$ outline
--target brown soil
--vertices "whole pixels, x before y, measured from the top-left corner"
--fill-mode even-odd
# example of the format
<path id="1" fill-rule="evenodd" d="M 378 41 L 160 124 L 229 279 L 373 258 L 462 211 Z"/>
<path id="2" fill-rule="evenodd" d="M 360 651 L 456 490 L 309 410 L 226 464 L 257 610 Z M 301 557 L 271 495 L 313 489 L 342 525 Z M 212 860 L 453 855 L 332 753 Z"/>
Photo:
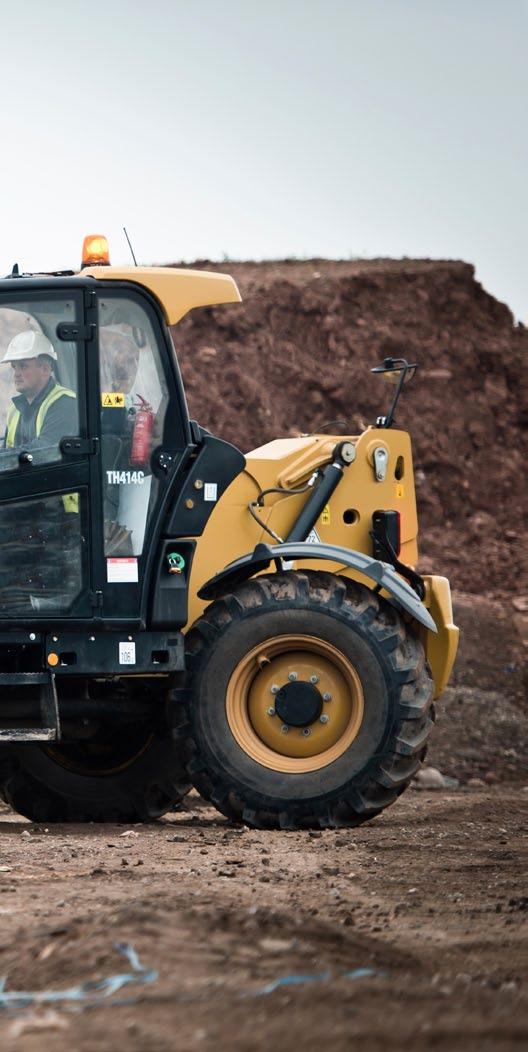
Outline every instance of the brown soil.
<path id="1" fill-rule="evenodd" d="M 473 266 L 458 262 L 404 261 L 337 262 L 314 260 L 302 262 L 194 264 L 231 273 L 238 282 L 245 303 L 192 312 L 173 330 L 191 411 L 202 424 L 246 450 L 280 435 L 314 430 L 325 421 L 343 419 L 349 432 L 359 430 L 387 408 L 390 389 L 368 371 L 386 356 L 403 356 L 420 364 L 420 370 L 403 397 L 397 421 L 413 435 L 421 531 L 422 566 L 450 576 L 454 587 L 469 592 L 505 595 L 519 590 L 525 521 L 528 502 L 525 484 L 528 411 L 527 330 L 515 325 L 509 309 L 489 295 L 475 280 Z"/>
<path id="2" fill-rule="evenodd" d="M 523 986 L 528 976 L 527 889 L 522 875 L 527 859 L 527 790 L 518 785 L 442 794 L 411 792 L 374 823 L 357 830 L 316 833 L 273 833 L 230 828 L 226 821 L 195 799 L 196 809 L 148 827 L 44 827 L 27 825 L 11 814 L 0 814 L 2 841 L 0 970 L 10 990 L 57 990 L 131 969 L 115 951 L 114 943 L 132 943 L 145 967 L 158 970 L 159 978 L 149 985 L 132 985 L 79 1015 L 75 1005 L 2 1013 L 0 1036 L 3 1050 L 40 1050 L 47 1040 L 57 1051 L 126 1048 L 133 1050 L 282 1050 L 414 1049 L 476 1052 L 521 1049 L 528 1038 L 527 998 Z M 290 975 L 312 978 L 265 993 L 266 987 Z M 373 969 L 363 977 L 346 976 L 358 968 Z"/>

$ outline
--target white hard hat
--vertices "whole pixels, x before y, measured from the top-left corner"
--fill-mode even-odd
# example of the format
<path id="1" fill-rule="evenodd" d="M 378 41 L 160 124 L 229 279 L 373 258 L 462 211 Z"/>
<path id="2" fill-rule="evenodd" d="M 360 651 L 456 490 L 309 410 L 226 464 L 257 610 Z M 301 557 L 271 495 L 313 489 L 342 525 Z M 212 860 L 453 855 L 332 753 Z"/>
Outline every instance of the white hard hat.
<path id="1" fill-rule="evenodd" d="M 51 342 L 44 334 L 30 330 L 26 330 L 15 335 L 8 345 L 6 352 L 2 360 L 1 364 L 23 360 L 37 358 L 42 355 L 45 355 L 56 361 L 57 355 Z"/>

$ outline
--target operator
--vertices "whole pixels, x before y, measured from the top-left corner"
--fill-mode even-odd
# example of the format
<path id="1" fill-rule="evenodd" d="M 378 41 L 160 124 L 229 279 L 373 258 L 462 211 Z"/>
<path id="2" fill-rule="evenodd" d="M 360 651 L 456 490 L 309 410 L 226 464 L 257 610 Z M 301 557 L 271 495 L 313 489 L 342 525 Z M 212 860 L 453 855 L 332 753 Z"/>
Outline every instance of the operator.
<path id="1" fill-rule="evenodd" d="M 12 364 L 14 383 L 18 395 L 14 396 L 8 412 L 5 436 L 5 448 L 29 449 L 37 447 L 57 448 L 62 437 L 78 434 L 78 418 L 76 397 L 75 393 L 57 382 L 53 373 L 53 363 L 58 358 L 51 341 L 43 334 L 32 330 L 27 330 L 17 334 L 10 342 L 1 364 Z"/>

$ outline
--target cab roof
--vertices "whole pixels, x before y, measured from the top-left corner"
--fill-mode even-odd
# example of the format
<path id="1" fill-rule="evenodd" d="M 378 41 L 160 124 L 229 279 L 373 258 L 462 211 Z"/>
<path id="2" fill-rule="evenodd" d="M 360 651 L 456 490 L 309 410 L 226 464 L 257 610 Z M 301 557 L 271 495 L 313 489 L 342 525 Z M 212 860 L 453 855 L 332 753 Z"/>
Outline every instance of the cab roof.
<path id="1" fill-rule="evenodd" d="M 78 274 L 66 273 L 10 276 L 0 283 L 6 291 L 31 286 L 50 287 L 59 282 L 63 285 L 83 283 L 89 285 L 89 280 L 125 282 L 137 285 L 149 291 L 159 302 L 167 324 L 174 325 L 193 308 L 241 301 L 241 296 L 235 281 L 231 276 L 207 271 L 167 267 L 100 266 L 86 266 Z"/>
<path id="2" fill-rule="evenodd" d="M 207 271 L 165 267 L 132 267 L 95 266 L 83 268 L 82 277 L 92 277 L 98 280 L 112 280 L 132 282 L 148 289 L 158 300 L 163 310 L 167 324 L 174 325 L 190 310 L 196 307 L 217 305 L 225 303 L 241 301 L 241 296 L 233 278 L 227 275 Z"/>

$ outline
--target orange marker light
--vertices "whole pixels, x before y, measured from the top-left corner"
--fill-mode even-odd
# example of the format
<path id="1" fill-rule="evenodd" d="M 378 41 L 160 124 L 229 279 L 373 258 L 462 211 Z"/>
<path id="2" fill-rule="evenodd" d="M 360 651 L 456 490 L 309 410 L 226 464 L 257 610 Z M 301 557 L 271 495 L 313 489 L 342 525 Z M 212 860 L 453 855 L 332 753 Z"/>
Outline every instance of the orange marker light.
<path id="1" fill-rule="evenodd" d="M 58 665 L 59 661 L 59 657 L 56 653 L 52 652 L 48 654 L 47 661 L 50 666 L 54 667 Z"/>
<path id="2" fill-rule="evenodd" d="M 109 250 L 108 242 L 105 236 L 97 234 L 88 235 L 84 238 L 82 256 L 82 268 L 92 265 L 110 265 Z"/>

